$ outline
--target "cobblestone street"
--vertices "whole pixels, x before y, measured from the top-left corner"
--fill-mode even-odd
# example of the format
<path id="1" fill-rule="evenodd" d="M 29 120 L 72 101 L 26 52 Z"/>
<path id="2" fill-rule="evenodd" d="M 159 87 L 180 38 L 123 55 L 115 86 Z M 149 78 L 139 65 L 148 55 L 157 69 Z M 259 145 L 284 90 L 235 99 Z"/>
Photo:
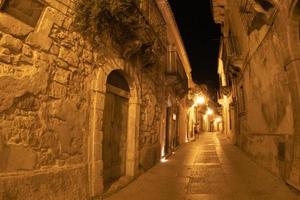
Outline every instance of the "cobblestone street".
<path id="1" fill-rule="evenodd" d="M 136 180 L 124 189 L 106 199 L 109 200 L 134 200 L 208 200 L 293 200 L 300 199 L 300 194 L 287 187 L 284 182 L 274 176 L 255 163 L 236 147 L 228 143 L 226 139 L 219 134 L 215 133 L 206 133 L 201 135 L 197 141 L 185 144 L 180 147 L 173 156 L 169 157 L 167 161 L 159 164 L 142 175 Z"/>

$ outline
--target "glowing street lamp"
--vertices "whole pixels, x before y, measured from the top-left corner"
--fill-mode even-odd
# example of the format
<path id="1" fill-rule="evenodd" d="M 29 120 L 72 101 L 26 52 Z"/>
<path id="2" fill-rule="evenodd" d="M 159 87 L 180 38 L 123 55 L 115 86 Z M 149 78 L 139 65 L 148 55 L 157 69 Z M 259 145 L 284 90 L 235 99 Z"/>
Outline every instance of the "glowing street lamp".
<path id="1" fill-rule="evenodd" d="M 196 96 L 195 103 L 197 105 L 203 105 L 205 102 L 205 97 L 203 96 Z"/>
<path id="2" fill-rule="evenodd" d="M 215 112 L 210 108 L 208 108 L 206 113 L 207 115 L 211 115 Z"/>

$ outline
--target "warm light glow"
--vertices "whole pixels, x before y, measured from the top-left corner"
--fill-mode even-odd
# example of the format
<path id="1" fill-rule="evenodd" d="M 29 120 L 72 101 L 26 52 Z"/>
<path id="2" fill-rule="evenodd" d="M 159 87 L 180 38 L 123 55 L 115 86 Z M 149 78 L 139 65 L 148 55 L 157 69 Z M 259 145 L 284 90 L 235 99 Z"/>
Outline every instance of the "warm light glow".
<path id="1" fill-rule="evenodd" d="M 177 118 L 176 114 L 173 114 L 173 120 L 175 121 Z"/>
<path id="2" fill-rule="evenodd" d="M 161 157 L 164 157 L 165 155 L 164 149 L 166 149 L 162 147 L 161 150 Z"/>
<path id="3" fill-rule="evenodd" d="M 196 96 L 195 104 L 199 105 L 203 105 L 205 102 L 205 97 L 203 96 Z"/>
<path id="4" fill-rule="evenodd" d="M 218 123 L 222 121 L 222 118 L 221 117 L 217 117 L 215 120 L 216 123 Z"/>
<path id="5" fill-rule="evenodd" d="M 166 158 L 161 158 L 161 162 L 164 163 L 168 161 Z"/>
<path id="6" fill-rule="evenodd" d="M 223 95 L 224 103 L 226 106 L 228 103 L 228 97 L 225 95 Z"/>
<path id="7" fill-rule="evenodd" d="M 188 112 L 192 112 L 195 107 L 195 104 L 192 105 L 192 106 L 188 108 Z"/>
<path id="8" fill-rule="evenodd" d="M 211 115 L 215 112 L 210 108 L 208 108 L 206 113 L 207 115 Z"/>

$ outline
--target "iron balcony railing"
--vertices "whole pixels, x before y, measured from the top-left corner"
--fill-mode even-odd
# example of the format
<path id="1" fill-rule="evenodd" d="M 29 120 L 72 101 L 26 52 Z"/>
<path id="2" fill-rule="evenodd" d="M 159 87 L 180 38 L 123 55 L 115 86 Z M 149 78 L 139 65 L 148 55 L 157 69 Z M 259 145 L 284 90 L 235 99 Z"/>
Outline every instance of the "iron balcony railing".
<path id="1" fill-rule="evenodd" d="M 165 74 L 166 72 L 167 78 L 171 81 L 166 81 L 170 84 L 172 84 L 175 91 L 180 96 L 188 92 L 188 79 L 184 69 L 184 67 L 178 54 L 176 51 L 173 51 L 169 49 L 168 54 L 167 64 Z"/>
<path id="2" fill-rule="evenodd" d="M 246 29 L 248 30 L 249 26 L 250 27 L 253 20 L 255 16 L 255 13 L 253 12 L 255 4 L 254 0 L 237 0 L 237 1 L 239 4 L 240 11 L 241 15 L 241 19 Z"/>
<path id="3" fill-rule="evenodd" d="M 238 41 L 236 37 L 232 35 L 228 35 L 230 36 L 226 38 L 224 38 L 224 43 L 226 50 L 227 56 L 231 57 L 236 56 L 237 58 L 240 54 L 240 50 Z"/>
<path id="4" fill-rule="evenodd" d="M 169 75 L 174 75 L 180 77 L 181 79 L 185 79 L 186 77 L 186 76 L 185 72 L 184 67 L 178 54 L 176 51 L 169 50 L 168 53 L 167 65 L 166 70 L 166 74 Z"/>

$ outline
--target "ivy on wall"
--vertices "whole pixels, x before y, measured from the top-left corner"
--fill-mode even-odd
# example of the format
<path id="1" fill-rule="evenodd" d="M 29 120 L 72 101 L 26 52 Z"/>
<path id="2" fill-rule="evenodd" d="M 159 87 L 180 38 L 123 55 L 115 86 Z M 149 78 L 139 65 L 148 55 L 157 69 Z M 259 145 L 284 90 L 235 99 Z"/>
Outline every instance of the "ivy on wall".
<path id="1" fill-rule="evenodd" d="M 155 41 L 153 39 L 149 39 L 146 34 L 149 29 L 149 25 L 145 21 L 138 8 L 136 0 L 77 0 L 76 8 L 75 25 L 76 29 L 89 39 L 94 46 L 99 48 L 108 46 L 112 47 L 120 53 L 126 58 L 130 58 L 137 55 L 142 57 L 148 64 L 149 60 L 153 63 L 153 50 Z"/>

